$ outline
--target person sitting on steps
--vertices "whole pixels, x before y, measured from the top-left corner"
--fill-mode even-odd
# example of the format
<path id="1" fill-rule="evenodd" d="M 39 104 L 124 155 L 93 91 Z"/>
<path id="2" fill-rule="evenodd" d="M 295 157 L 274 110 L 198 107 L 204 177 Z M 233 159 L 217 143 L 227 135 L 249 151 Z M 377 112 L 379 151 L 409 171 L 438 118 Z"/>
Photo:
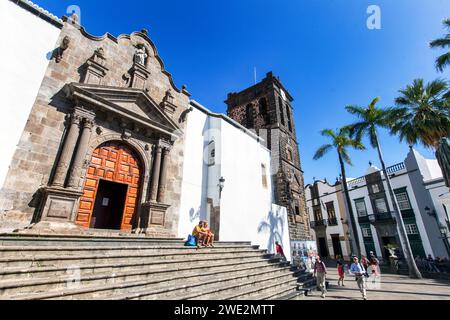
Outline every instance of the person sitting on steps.
<path id="1" fill-rule="evenodd" d="M 195 226 L 193 231 L 192 233 L 192 237 L 193 235 L 196 239 L 198 249 L 199 248 L 201 247 L 201 241 L 203 246 L 206 246 L 206 242 L 208 237 L 208 233 L 203 230 L 204 225 L 204 221 L 200 221 L 198 225 Z"/>
<path id="2" fill-rule="evenodd" d="M 214 243 L 213 245 L 214 239 L 214 234 L 211 230 L 208 225 L 208 222 L 204 221 L 203 224 L 202 231 L 206 233 L 206 240 L 204 243 L 206 247 L 214 247 Z"/>

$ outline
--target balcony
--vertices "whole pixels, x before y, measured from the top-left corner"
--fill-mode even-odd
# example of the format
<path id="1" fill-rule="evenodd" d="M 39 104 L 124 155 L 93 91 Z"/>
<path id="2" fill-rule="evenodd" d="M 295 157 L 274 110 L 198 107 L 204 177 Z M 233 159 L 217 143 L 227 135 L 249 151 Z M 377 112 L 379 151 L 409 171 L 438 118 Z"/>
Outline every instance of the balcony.
<path id="1" fill-rule="evenodd" d="M 397 164 L 387 168 L 386 170 L 389 175 L 393 174 L 399 171 L 407 169 L 406 168 L 405 163 L 402 162 L 402 163 Z"/>
<path id="2" fill-rule="evenodd" d="M 380 223 L 393 222 L 395 221 L 391 213 L 389 212 L 385 212 L 387 213 L 382 213 L 370 215 L 368 216 L 370 223 Z"/>
<path id="3" fill-rule="evenodd" d="M 311 228 L 326 227 L 327 225 L 327 221 L 325 218 L 324 220 L 312 221 L 310 223 Z"/>
<path id="4" fill-rule="evenodd" d="M 358 221 L 360 224 L 363 223 L 370 223 L 370 220 L 368 215 L 364 215 L 366 216 L 358 216 Z"/>
<path id="5" fill-rule="evenodd" d="M 328 226 L 337 226 L 338 224 L 337 218 L 332 218 L 328 219 Z"/>

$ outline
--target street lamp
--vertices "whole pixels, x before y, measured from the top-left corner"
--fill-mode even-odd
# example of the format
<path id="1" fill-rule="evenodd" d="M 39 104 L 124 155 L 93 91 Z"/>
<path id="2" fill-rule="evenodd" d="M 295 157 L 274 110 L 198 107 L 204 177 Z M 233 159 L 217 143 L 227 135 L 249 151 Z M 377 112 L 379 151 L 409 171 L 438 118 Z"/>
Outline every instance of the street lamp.
<path id="1" fill-rule="evenodd" d="M 447 234 L 447 227 L 440 222 L 436 211 L 431 209 L 427 206 L 426 208 L 425 206 L 425 212 L 430 216 L 434 217 L 436 220 L 437 225 L 442 239 L 444 243 L 448 255 L 450 256 L 450 251 Z"/>
<path id="2" fill-rule="evenodd" d="M 226 180 L 225 181 L 224 177 L 221 177 L 219 180 L 219 191 L 221 196 L 222 190 L 223 192 L 225 182 Z"/>

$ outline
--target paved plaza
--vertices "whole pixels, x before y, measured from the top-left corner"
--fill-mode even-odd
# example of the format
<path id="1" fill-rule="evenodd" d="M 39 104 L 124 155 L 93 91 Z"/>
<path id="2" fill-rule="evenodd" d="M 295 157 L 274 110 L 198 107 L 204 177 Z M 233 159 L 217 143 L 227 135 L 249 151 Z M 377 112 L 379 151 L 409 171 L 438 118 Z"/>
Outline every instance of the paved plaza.
<path id="1" fill-rule="evenodd" d="M 428 279 L 411 279 L 407 276 L 388 274 L 381 275 L 381 282 L 378 287 L 375 284 L 372 289 L 369 283 L 367 292 L 368 300 L 450 300 L 450 281 L 446 280 Z M 330 284 L 326 298 L 322 299 L 318 290 L 304 298 L 306 300 L 363 300 L 353 276 L 346 275 L 345 287 L 337 286 L 338 277 L 337 272 L 334 268 L 329 268 L 327 280 Z"/>

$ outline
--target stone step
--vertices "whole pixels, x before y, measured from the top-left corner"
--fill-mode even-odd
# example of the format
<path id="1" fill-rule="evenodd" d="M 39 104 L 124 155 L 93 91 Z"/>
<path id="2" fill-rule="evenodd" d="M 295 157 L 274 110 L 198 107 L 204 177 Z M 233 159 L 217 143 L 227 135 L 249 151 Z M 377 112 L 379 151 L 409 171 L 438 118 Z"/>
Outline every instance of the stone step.
<path id="1" fill-rule="evenodd" d="M 200 281 L 187 284 L 181 286 L 166 287 L 161 290 L 153 288 L 133 290 L 122 295 L 107 298 L 107 299 L 132 300 L 186 300 L 193 299 L 196 297 L 203 297 L 208 294 L 219 292 L 229 291 L 242 286 L 254 285 L 256 283 L 261 283 L 269 279 L 289 276 L 289 270 L 280 266 L 279 268 L 269 271 L 259 271 L 242 275 L 236 275 L 220 277 L 216 277 L 207 281 Z"/>
<path id="2" fill-rule="evenodd" d="M 260 278 L 264 274 L 285 273 L 290 271 L 280 268 L 274 270 L 272 269 L 255 273 L 251 273 L 245 272 L 241 275 L 237 276 L 235 275 L 219 277 L 214 273 L 209 273 L 201 272 L 193 276 L 191 282 L 186 282 L 186 276 L 183 274 L 165 280 L 161 279 L 120 283 L 82 287 L 82 288 L 59 290 L 52 292 L 47 292 L 3 297 L 7 299 L 34 300 L 49 299 L 79 299 L 83 300 L 92 299 L 114 299 L 128 299 L 138 297 L 137 291 L 142 295 L 146 297 L 152 297 L 152 299 L 160 299 L 174 294 L 179 297 L 181 293 L 200 287 L 207 291 L 221 286 L 223 282 L 232 282 L 238 285 L 241 279 L 250 278 Z"/>
<path id="3" fill-rule="evenodd" d="M 274 290 L 277 290 L 283 287 L 287 284 L 293 285 L 297 281 L 290 272 L 277 275 L 271 274 L 264 277 L 254 277 L 244 281 L 235 282 L 231 283 L 225 287 L 214 288 L 213 290 L 205 291 L 201 290 L 180 299 L 183 300 L 253 300 L 256 296 L 265 294 Z"/>
<path id="4" fill-rule="evenodd" d="M 184 263 L 184 260 L 180 260 L 176 263 L 171 263 L 169 266 L 164 263 L 145 262 L 133 263 L 128 262 L 124 263 L 88 264 L 79 266 L 80 277 L 103 273 L 114 274 L 120 272 L 128 272 L 132 273 L 142 271 L 140 270 L 150 271 L 156 274 L 163 272 L 173 272 L 189 270 L 196 265 L 192 263 L 188 264 Z M 50 277 L 65 276 L 72 275 L 74 270 L 63 266 L 50 267 L 16 268 L 7 268 L 0 271 L 0 281 L 9 281 L 17 279 L 23 280 L 40 279 Z M 269 260 L 261 259 L 261 257 L 255 257 L 251 256 L 242 258 L 238 261 L 232 260 L 225 262 L 223 260 L 209 261 L 206 265 L 202 265 L 202 269 L 207 269 L 219 266 L 239 266 L 245 264 L 260 264 L 264 265 L 268 263 L 277 263 L 278 259 Z"/>
<path id="5" fill-rule="evenodd" d="M 279 281 L 280 286 L 265 286 L 264 291 L 256 288 L 252 288 L 243 292 L 234 292 L 229 296 L 222 298 L 228 300 L 243 300 L 247 299 L 258 300 L 270 300 L 277 296 L 281 295 L 288 291 L 291 292 L 296 291 L 298 286 L 296 282 L 298 278 L 298 274 L 292 272 L 288 275 Z"/>
<path id="6" fill-rule="evenodd" d="M 267 291 L 261 294 L 253 295 L 252 298 L 254 300 L 277 300 L 281 297 L 282 297 L 293 294 L 298 293 L 297 288 L 297 286 L 291 282 L 286 282 L 283 286 L 275 287 L 271 288 Z"/>
<path id="7" fill-rule="evenodd" d="M 0 270 L 10 267 L 20 267 L 24 268 L 54 266 L 65 266 L 69 267 L 95 263 L 98 264 L 105 263 L 136 262 L 147 262 L 155 260 L 161 263 L 174 263 L 181 259 L 187 262 L 195 261 L 199 259 L 207 261 L 221 259 L 225 260 L 232 259 L 238 259 L 242 257 L 256 256 L 269 257 L 265 252 L 257 250 L 249 251 L 248 250 L 231 252 L 214 250 L 199 250 L 191 253 L 182 252 L 167 254 L 142 254 L 138 253 L 132 254 L 113 254 L 109 255 L 95 254 L 73 255 L 55 255 L 28 257 L 24 257 L 16 256 L 4 258 L 0 258 Z"/>
<path id="8" fill-rule="evenodd" d="M 159 272 L 150 271 L 143 269 L 132 272 L 124 271 L 113 274 L 107 272 L 80 276 L 79 287 L 94 286 L 148 280 L 157 281 L 168 285 L 173 282 L 179 280 L 185 281 L 185 279 L 202 277 L 208 279 L 209 275 L 216 277 L 222 276 L 227 274 L 242 275 L 254 272 L 275 270 L 280 266 L 276 263 L 267 263 L 267 261 L 263 261 L 257 264 L 243 264 L 241 265 L 231 264 L 224 266 L 220 264 L 216 264 L 207 270 L 204 265 L 197 269 L 187 268 L 180 270 L 179 268 L 165 269 L 158 270 Z M 24 279 L 16 280 L 0 281 L 0 298 L 3 296 L 12 296 L 24 293 L 31 293 L 50 292 L 66 289 L 74 283 L 69 283 L 70 279 L 67 275 L 48 278 Z"/>
<path id="9" fill-rule="evenodd" d="M 209 253 L 213 253 L 252 251 L 259 248 L 257 246 L 235 245 L 231 245 L 229 246 L 217 246 L 213 248 L 202 248 L 178 246 L 128 246 L 124 247 L 116 246 L 90 246 L 92 247 L 82 246 L 73 247 L 65 246 L 23 246 L 19 247 L 15 246 L 0 246 L 0 258 L 17 257 L 30 257 L 50 255 L 56 255 L 60 256 L 63 252 L 66 256 L 70 255 L 91 254 L 122 254 L 133 253 L 148 254 L 153 253 L 162 254 L 183 253 L 187 254 L 207 252 Z"/>
<path id="10" fill-rule="evenodd" d="M 107 246 L 134 246 L 138 245 L 161 246 L 179 246 L 184 244 L 185 239 L 158 239 L 126 234 L 119 236 L 91 236 L 59 235 L 38 235 L 9 234 L 1 235 L 0 233 L 0 246 L 42 246 L 46 245 L 53 246 Z M 243 246 L 251 246 L 251 242 L 239 241 L 233 242 L 216 242 L 215 245 L 224 247 L 236 245 Z"/>

